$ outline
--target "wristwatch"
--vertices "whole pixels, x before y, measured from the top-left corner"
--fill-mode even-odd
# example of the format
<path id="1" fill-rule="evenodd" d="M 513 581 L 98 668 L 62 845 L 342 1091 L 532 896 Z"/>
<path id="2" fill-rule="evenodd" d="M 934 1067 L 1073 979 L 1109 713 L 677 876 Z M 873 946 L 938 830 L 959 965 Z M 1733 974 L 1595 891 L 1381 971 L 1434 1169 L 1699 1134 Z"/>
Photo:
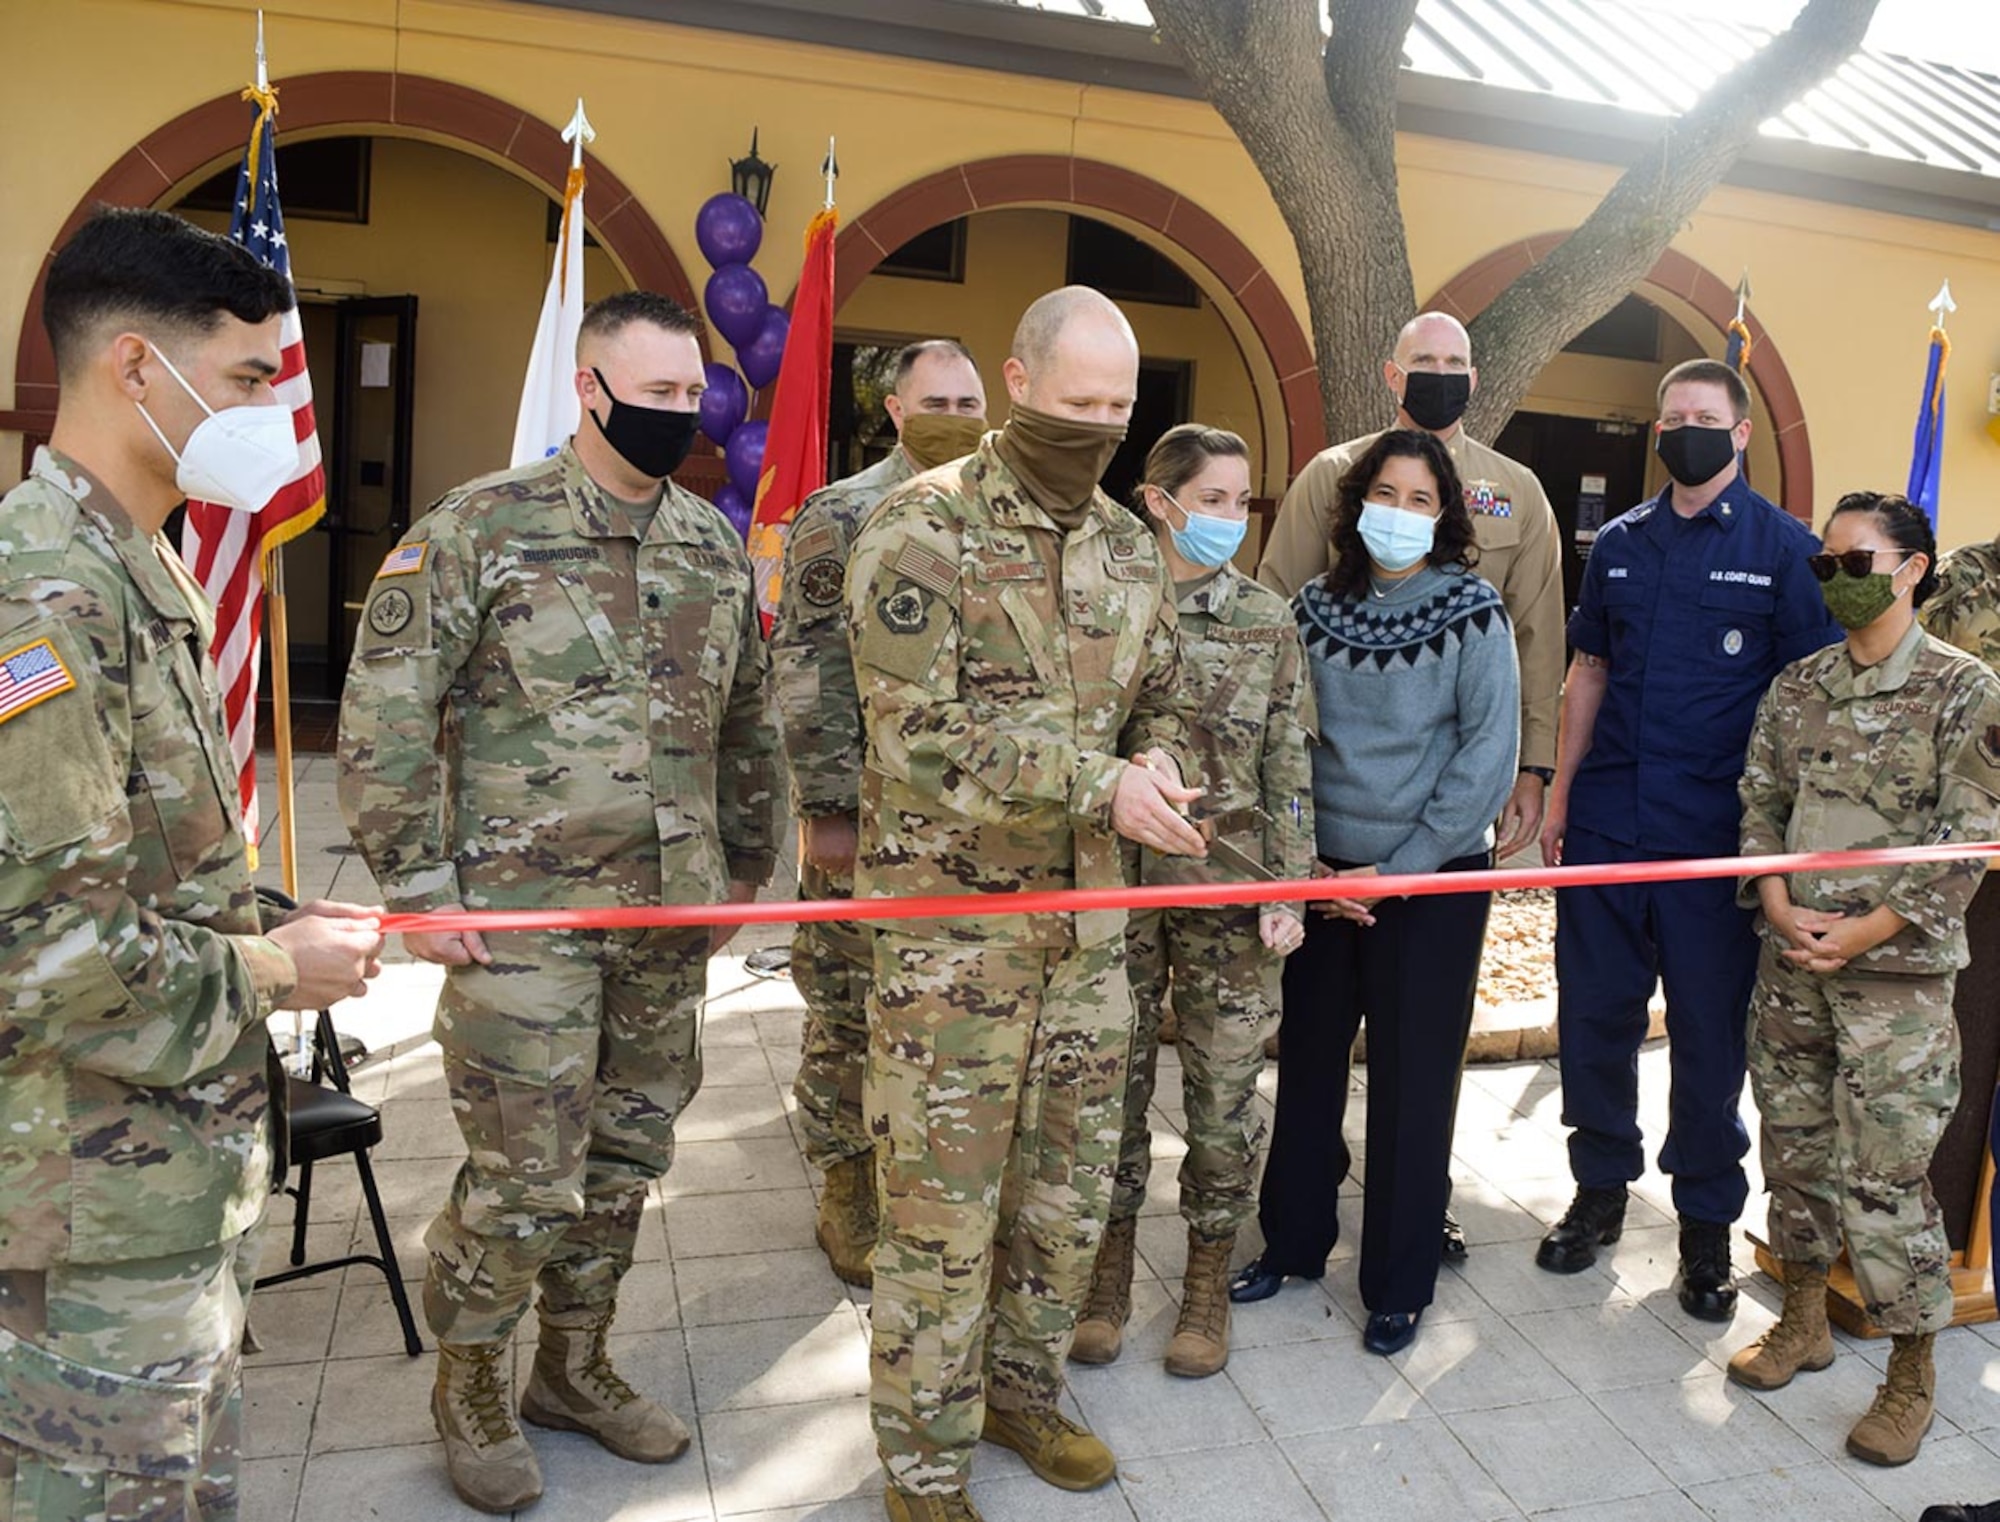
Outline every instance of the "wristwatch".
<path id="1" fill-rule="evenodd" d="M 1519 772 L 1537 777 L 1546 785 L 1552 784 L 1555 774 L 1552 768 L 1530 765 L 1523 765 L 1518 768 Z"/>

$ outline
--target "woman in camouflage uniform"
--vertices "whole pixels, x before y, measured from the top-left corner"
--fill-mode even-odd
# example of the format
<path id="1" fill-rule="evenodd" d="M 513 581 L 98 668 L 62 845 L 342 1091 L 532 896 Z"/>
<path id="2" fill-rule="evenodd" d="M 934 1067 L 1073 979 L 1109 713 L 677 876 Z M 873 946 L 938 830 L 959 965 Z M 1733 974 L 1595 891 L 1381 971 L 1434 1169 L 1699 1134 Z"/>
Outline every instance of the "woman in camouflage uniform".
<path id="1" fill-rule="evenodd" d="M 1953 979 L 1967 958 L 1963 915 L 1986 864 L 1975 859 L 1895 867 L 1749 877 L 1741 900 L 1762 910 L 1763 951 L 1751 1009 L 1750 1072 L 1761 1116 L 1771 1247 L 1784 1262 L 1785 1300 L 1780 1322 L 1730 1361 L 1733 1380 L 1766 1391 L 1834 1361 L 1826 1314 L 1827 1271 L 1844 1243 L 1869 1317 L 1894 1336 L 1885 1382 L 1846 1442 L 1854 1456 L 1885 1466 L 1912 1460 L 1933 1418 L 1933 1336 L 1953 1319 L 1948 1240 L 1926 1174 L 1959 1095 L 1959 1036 L 1952 1012 Z M 1922 631 L 1915 613 L 1936 585 L 1934 536 L 1925 515 L 1902 497 L 1854 492 L 1839 501 L 1811 566 L 1847 639 L 1785 667 L 1759 705 L 1741 785 L 1743 855 L 1991 840 L 2000 829 L 2000 681 L 1983 663 Z"/>
<path id="2" fill-rule="evenodd" d="M 1250 1213 L 1262 1126 L 1255 1104 L 1263 1041 L 1276 1025 L 1280 961 L 1303 940 L 1300 911 L 1291 904 L 1134 911 L 1127 926 L 1128 968 L 1137 1015 L 1112 1213 L 1070 1355 L 1079 1362 L 1108 1363 L 1118 1357 L 1130 1306 L 1137 1216 L 1145 1197 L 1151 1162 L 1147 1111 L 1154 1093 L 1161 1017 L 1170 995 L 1178 1024 L 1187 1149 L 1180 1171 L 1180 1209 L 1188 1224 L 1188 1261 L 1179 1319 L 1165 1359 L 1169 1372 L 1187 1377 L 1211 1376 L 1227 1363 L 1229 1317 L 1226 1278 L 1237 1229 Z M 1247 445 L 1235 433 L 1188 423 L 1167 431 L 1149 453 L 1137 500 L 1154 528 L 1175 592 L 1185 675 L 1200 715 L 1194 734 L 1206 795 L 1196 807 L 1220 838 L 1281 877 L 1302 878 L 1310 871 L 1312 827 L 1308 741 L 1313 720 L 1300 643 L 1288 604 L 1229 564 L 1243 537 L 1251 492 Z M 1133 845 L 1129 862 L 1144 883 L 1203 882 L 1243 875 L 1217 862 L 1179 862 Z"/>

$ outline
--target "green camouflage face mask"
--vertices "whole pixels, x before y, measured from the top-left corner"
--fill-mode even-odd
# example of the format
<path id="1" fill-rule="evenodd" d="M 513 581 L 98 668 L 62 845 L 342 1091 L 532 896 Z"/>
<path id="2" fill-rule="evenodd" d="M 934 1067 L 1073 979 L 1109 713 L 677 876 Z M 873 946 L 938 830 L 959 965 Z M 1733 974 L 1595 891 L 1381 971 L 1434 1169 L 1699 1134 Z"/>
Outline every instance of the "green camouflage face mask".
<path id="1" fill-rule="evenodd" d="M 1843 572 L 1821 585 L 1824 600 L 1833 617 L 1847 630 L 1856 630 L 1871 624 L 1893 605 L 1897 597 L 1891 573 L 1874 573 L 1861 577 L 1852 577 Z"/>

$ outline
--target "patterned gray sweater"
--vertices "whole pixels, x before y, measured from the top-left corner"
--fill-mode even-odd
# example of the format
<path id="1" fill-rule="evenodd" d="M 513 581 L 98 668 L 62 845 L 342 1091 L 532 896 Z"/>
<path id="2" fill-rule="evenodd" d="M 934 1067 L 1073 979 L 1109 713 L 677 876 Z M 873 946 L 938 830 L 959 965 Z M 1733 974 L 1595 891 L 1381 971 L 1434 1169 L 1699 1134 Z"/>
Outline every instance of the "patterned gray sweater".
<path id="1" fill-rule="evenodd" d="M 1519 676 L 1511 627 L 1498 593 L 1485 580 L 1458 567 L 1426 567 L 1405 579 L 1345 601 L 1331 596 L 1322 579 L 1305 586 L 1293 603 L 1318 704 L 1319 737 L 1312 753 L 1317 844 L 1322 856 L 1396 872 L 1432 872 L 1447 861 L 1491 848 L 1495 822 L 1516 777 L 1519 734 Z"/>

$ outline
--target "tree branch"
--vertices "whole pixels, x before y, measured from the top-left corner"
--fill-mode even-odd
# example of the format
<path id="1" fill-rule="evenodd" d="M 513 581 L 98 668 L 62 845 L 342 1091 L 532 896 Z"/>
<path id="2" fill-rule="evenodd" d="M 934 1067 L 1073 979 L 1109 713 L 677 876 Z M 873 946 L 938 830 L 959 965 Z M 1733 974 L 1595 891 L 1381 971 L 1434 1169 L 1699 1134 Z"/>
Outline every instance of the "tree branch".
<path id="1" fill-rule="evenodd" d="M 1790 28 L 1720 79 L 1684 115 L 1670 121 L 1571 236 L 1507 288 L 1471 325 L 1481 384 L 1465 421 L 1477 437 L 1497 434 L 1546 363 L 1585 327 L 1623 298 L 1645 275 L 1773 113 L 1827 77 L 1861 45 L 1878 0 L 1811 0 Z"/>
<path id="2" fill-rule="evenodd" d="M 1328 100 L 1375 177 L 1384 184 L 1395 184 L 1395 138 L 1396 84 L 1400 73 L 1403 44 L 1415 15 L 1419 0 L 1330 0 L 1330 34 L 1324 51 L 1322 74 Z"/>

